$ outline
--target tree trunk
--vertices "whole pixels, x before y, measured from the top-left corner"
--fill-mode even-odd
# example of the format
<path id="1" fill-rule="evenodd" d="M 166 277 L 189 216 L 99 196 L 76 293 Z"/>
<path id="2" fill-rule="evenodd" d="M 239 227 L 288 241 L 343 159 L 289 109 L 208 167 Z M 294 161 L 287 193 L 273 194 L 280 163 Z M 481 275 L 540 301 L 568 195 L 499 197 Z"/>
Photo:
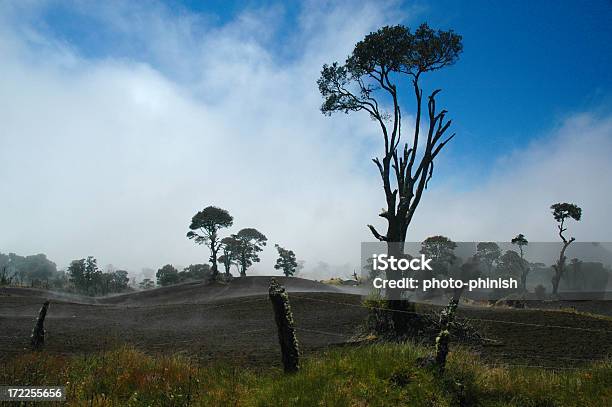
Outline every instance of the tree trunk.
<path id="1" fill-rule="evenodd" d="M 553 276 L 552 281 L 553 288 L 552 295 L 555 296 L 558 294 L 558 289 L 560 282 L 562 276 L 564 272 L 566 259 L 565 254 L 567 248 L 573 241 L 573 237 L 570 241 L 564 242 L 562 250 L 561 250 L 559 259 L 557 263 L 554 267 L 555 273 Z"/>
<path id="2" fill-rule="evenodd" d="M 288 296 L 284 288 L 272 278 L 270 283 L 269 294 L 275 316 L 275 320 L 278 330 L 278 336 L 281 349 L 282 359 L 285 373 L 297 372 L 299 369 L 299 348 L 297 339 L 295 333 L 294 322 Z"/>
<path id="3" fill-rule="evenodd" d="M 388 307 L 392 313 L 391 316 L 393 323 L 393 327 L 396 335 L 400 337 L 406 335 L 411 331 L 415 332 L 419 330 L 415 306 L 410 300 L 404 298 L 405 290 L 400 288 L 394 288 L 387 291 Z M 393 256 L 396 258 L 400 258 L 404 255 L 403 242 L 396 241 L 392 242 L 390 240 L 387 244 L 388 256 Z M 388 270 L 386 274 L 387 279 L 391 279 L 398 280 L 402 278 L 402 271 L 398 270 Z"/>
<path id="4" fill-rule="evenodd" d="M 210 260 L 212 265 L 211 266 L 211 278 L 212 280 L 216 280 L 218 276 L 217 255 L 217 250 L 213 249 L 211 249 L 211 255 Z M 214 243 L 212 246 L 214 247 Z"/>

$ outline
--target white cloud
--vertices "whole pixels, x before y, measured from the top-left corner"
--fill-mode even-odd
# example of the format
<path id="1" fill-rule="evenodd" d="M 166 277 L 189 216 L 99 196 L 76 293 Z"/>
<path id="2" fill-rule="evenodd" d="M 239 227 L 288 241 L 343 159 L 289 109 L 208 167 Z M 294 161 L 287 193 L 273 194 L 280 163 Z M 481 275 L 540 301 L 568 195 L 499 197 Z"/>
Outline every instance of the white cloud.
<path id="1" fill-rule="evenodd" d="M 484 240 L 507 241 L 519 233 L 523 233 L 532 241 L 557 241 L 556 228 L 549 208 L 551 204 L 558 202 L 574 202 L 583 208 L 583 221 L 570 223 L 568 232 L 579 241 L 612 241 L 612 220 L 608 214 L 612 203 L 612 128 L 612 117 L 587 114 L 579 114 L 569 117 L 548 134 L 519 150 L 502 157 L 490 174 L 483 174 L 480 186 L 467 191 L 455 190 L 448 184 L 428 193 L 421 205 L 409 239 L 418 241 L 433 234 L 445 234 L 457 241 L 477 241 Z"/>
<path id="2" fill-rule="evenodd" d="M 377 214 L 384 201 L 377 174 L 369 160 L 379 147 L 375 124 L 362 115 L 325 117 L 318 112 L 321 101 L 315 83 L 322 63 L 343 58 L 364 34 L 398 18 L 393 5 L 374 8 L 373 4 L 324 6 L 308 2 L 293 34 L 284 41 L 291 58 L 285 61 L 269 49 L 281 10 L 249 10 L 225 26 L 216 27 L 191 15 L 173 15 L 161 7 L 83 10 L 117 31 L 120 41 L 144 44 L 143 61 L 117 57 L 90 59 L 81 56 L 73 45 L 41 35 L 32 25 L 17 25 L 14 14 L 4 9 L 4 28 L 0 30 L 0 105 L 0 179 L 0 251 L 45 252 L 62 267 L 72 259 L 95 254 L 101 263 L 138 270 L 143 266 L 158 267 L 166 263 L 185 264 L 206 261 L 208 253 L 185 238 L 190 217 L 209 203 L 226 208 L 236 217 L 232 233 L 243 227 L 256 227 L 268 236 L 271 244 L 254 270 L 264 275 L 273 271 L 274 242 L 293 249 L 309 270 L 324 260 L 343 272 L 359 259 L 359 242 L 372 239 L 364 224 L 378 221 Z M 532 239 L 553 239 L 547 208 L 553 201 L 568 200 L 582 204 L 586 215 L 574 234 L 581 240 L 611 240 L 605 209 L 610 206 L 610 118 L 600 121 L 582 115 L 567 122 L 542 142 L 512 155 L 482 187 L 468 192 L 439 188 L 427 192 L 409 238 L 416 240 L 440 232 L 459 240 L 507 239 L 520 231 Z M 569 173 L 562 179 L 558 169 Z"/>

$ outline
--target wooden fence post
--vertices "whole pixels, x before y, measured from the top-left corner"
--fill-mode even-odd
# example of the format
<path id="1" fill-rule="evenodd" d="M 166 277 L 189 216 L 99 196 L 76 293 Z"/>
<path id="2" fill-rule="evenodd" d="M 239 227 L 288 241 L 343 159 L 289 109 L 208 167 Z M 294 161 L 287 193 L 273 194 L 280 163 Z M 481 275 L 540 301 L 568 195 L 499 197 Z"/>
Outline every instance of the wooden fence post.
<path id="1" fill-rule="evenodd" d="M 449 303 L 446 309 L 443 310 L 440 315 L 440 331 L 436 339 L 435 350 L 436 353 L 435 358 L 435 362 L 440 372 L 443 372 L 445 368 L 446 360 L 449 350 L 450 335 L 449 326 L 452 322 L 458 305 L 458 301 L 454 297 Z"/>
<path id="2" fill-rule="evenodd" d="M 273 278 L 270 280 L 269 295 L 273 307 L 278 333 L 279 341 L 281 349 L 283 366 L 286 373 L 298 372 L 299 368 L 299 348 L 297 339 L 295 333 L 294 322 L 288 296 L 284 288 Z"/>
<path id="3" fill-rule="evenodd" d="M 49 305 L 49 301 L 46 301 L 41 308 L 35 325 L 32 331 L 31 340 L 31 346 L 33 350 L 37 350 L 41 349 L 44 344 L 45 329 L 44 328 L 44 322 L 47 312 Z"/>

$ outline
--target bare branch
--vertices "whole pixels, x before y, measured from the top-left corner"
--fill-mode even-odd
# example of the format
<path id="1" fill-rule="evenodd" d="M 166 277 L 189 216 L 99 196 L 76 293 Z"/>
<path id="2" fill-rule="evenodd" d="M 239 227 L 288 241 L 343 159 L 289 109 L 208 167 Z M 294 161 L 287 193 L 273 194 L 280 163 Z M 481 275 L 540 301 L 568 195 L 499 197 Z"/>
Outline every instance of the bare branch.
<path id="1" fill-rule="evenodd" d="M 371 231 L 375 238 L 376 238 L 381 241 L 388 241 L 387 237 L 382 235 L 376 231 L 375 227 L 372 225 L 367 225 L 368 227 Z"/>
<path id="2" fill-rule="evenodd" d="M 432 154 L 432 159 L 435 158 L 440 151 L 456 134 L 457 133 L 454 133 L 436 147 Z"/>

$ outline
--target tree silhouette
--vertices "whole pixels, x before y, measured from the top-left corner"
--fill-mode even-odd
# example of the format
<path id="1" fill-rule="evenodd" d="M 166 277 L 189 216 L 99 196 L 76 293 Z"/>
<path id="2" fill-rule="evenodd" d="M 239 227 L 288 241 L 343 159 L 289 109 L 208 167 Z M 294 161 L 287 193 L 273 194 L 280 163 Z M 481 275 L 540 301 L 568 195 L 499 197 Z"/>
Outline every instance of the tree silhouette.
<path id="1" fill-rule="evenodd" d="M 405 25 L 386 26 L 368 35 L 358 43 L 344 64 L 324 65 L 318 84 L 321 93 L 325 100 L 321 108 L 322 113 L 329 115 L 335 112 L 366 111 L 379 126 L 383 136 L 385 149 L 384 157 L 372 159 L 380 172 L 388 207 L 380 214 L 388 223 L 387 233 L 383 236 L 370 225 L 370 229 L 378 240 L 391 242 L 404 242 L 408 227 L 433 171 L 433 161 L 452 136 L 442 140 L 451 123 L 446 117 L 446 110 L 437 111 L 435 97 L 441 90 L 436 90 L 428 97 L 427 112 L 429 123 L 422 154 L 418 152 L 422 114 L 422 90 L 418 81 L 422 74 L 440 69 L 455 62 L 462 50 L 461 37 L 452 31 L 434 31 L 426 24 L 422 24 L 413 35 Z M 414 132 L 410 143 L 404 143 L 403 148 L 398 152 L 402 139 L 400 96 L 398 85 L 402 75 L 408 76 L 412 83 L 417 105 Z M 391 102 L 392 112 L 381 110 L 387 100 Z"/>
<path id="2" fill-rule="evenodd" d="M 521 259 L 524 260 L 524 252 L 523 247 L 528 245 L 528 241 L 523 234 L 519 234 L 511 240 L 511 243 L 518 246 Z M 520 279 L 521 277 L 521 287 L 522 291 L 526 291 L 526 282 L 528 274 L 530 270 L 528 262 L 522 261 L 521 263 L 522 269 Z"/>
<path id="3" fill-rule="evenodd" d="M 70 264 L 68 268 L 69 281 L 72 283 L 77 291 L 85 291 L 87 284 L 85 273 L 85 259 L 80 259 L 78 260 L 73 260 Z"/>
<path id="4" fill-rule="evenodd" d="M 413 33 L 403 25 L 387 26 L 369 34 L 355 45 L 352 53 L 343 64 L 335 62 L 330 65 L 324 64 L 318 83 L 319 90 L 324 99 L 321 109 L 323 114 L 330 115 L 335 112 L 366 112 L 378 125 L 384 141 L 384 155 L 373 159 L 381 177 L 387 205 L 379 215 L 388 221 L 386 234 L 379 233 L 372 224 L 368 226 L 375 238 L 387 243 L 388 254 L 400 257 L 403 253 L 403 248 L 408 228 L 423 194 L 433 174 L 434 160 L 441 150 L 455 135 L 444 136 L 452 122 L 446 119 L 447 110 L 437 110 L 436 97 L 440 90 L 434 90 L 427 98 L 426 114 L 428 121 L 425 135 L 421 136 L 423 92 L 418 81 L 424 73 L 434 71 L 454 63 L 462 50 L 461 37 L 452 31 L 436 31 L 424 23 Z M 411 83 L 416 103 L 415 125 L 408 143 L 402 139 L 402 114 L 400 104 L 401 94 L 399 84 Z M 395 329 L 399 334 L 407 328 L 406 313 L 395 312 Z M 389 307 L 398 311 L 410 308 L 406 301 L 392 300 Z M 386 275 L 391 279 L 400 278 L 402 273 L 390 270 Z M 384 106 L 392 106 L 390 111 L 385 111 Z M 403 81 L 401 77 L 407 77 L 411 82 Z M 401 291 L 392 297 L 401 296 Z"/>
<path id="5" fill-rule="evenodd" d="M 575 241 L 574 237 L 567 239 L 563 233 L 568 229 L 565 226 L 565 221 L 570 218 L 580 222 L 582 214 L 582 209 L 576 205 L 571 203 L 556 203 L 551 206 L 553 216 L 556 222 L 557 222 L 558 234 L 563 243 L 559 258 L 556 264 L 553 266 L 554 272 L 552 279 L 553 291 L 553 295 L 557 295 L 559 283 L 564 273 L 566 259 L 565 252 L 570 244 Z"/>
<path id="6" fill-rule="evenodd" d="M 239 266 L 236 260 L 238 258 L 240 250 L 240 241 L 232 235 L 221 240 L 221 249 L 223 253 L 219 258 L 219 261 L 223 264 L 226 275 L 227 276 L 231 275 L 231 266 L 235 264 L 238 268 L 239 273 L 240 271 Z"/>
<path id="7" fill-rule="evenodd" d="M 217 232 L 222 228 L 230 227 L 233 223 L 233 218 L 226 210 L 213 206 L 208 206 L 193 216 L 187 235 L 188 239 L 192 239 L 198 244 L 205 244 L 211 251 L 210 259 L 211 265 L 212 279 L 216 279 L 218 275 L 217 260 L 217 256 L 221 243 Z"/>
<path id="8" fill-rule="evenodd" d="M 235 235 L 231 235 L 237 242 L 237 250 L 235 260 L 240 266 L 240 277 L 246 277 L 246 271 L 252 264 L 260 261 L 258 253 L 262 251 L 264 246 L 266 246 L 267 239 L 265 235 L 253 228 L 246 228 L 241 230 Z"/>
<path id="9" fill-rule="evenodd" d="M 275 246 L 278 252 L 279 256 L 274 267 L 275 269 L 283 271 L 284 275 L 288 277 L 293 276 L 296 272 L 298 265 L 295 254 L 292 250 L 285 249 L 277 244 Z"/>
<path id="10" fill-rule="evenodd" d="M 477 245 L 477 250 L 475 255 L 478 259 L 480 263 L 486 265 L 488 275 L 491 275 L 493 266 L 499 259 L 501 255 L 501 250 L 498 245 L 494 242 L 479 242 Z"/>
<path id="11" fill-rule="evenodd" d="M 499 276 L 510 277 L 520 277 L 523 270 L 523 264 L 524 260 L 521 258 L 520 254 L 513 250 L 507 250 L 499 259 L 499 265 L 498 263 L 497 273 Z"/>
<path id="12" fill-rule="evenodd" d="M 420 253 L 425 255 L 427 258 L 431 258 L 434 271 L 438 274 L 448 274 L 450 266 L 456 258 L 454 251 L 457 246 L 457 244 L 447 237 L 439 235 L 426 238 L 422 243 Z"/>
<path id="13" fill-rule="evenodd" d="M 157 284 L 161 286 L 165 286 L 175 284 L 179 282 L 179 277 L 178 270 L 173 266 L 169 264 L 165 265 L 157 271 L 156 276 L 157 280 Z"/>
<path id="14" fill-rule="evenodd" d="M 178 273 L 179 279 L 180 281 L 193 280 L 202 280 L 209 279 L 211 275 L 211 267 L 207 264 L 192 264 L 187 267 L 185 267 L 182 271 Z"/>

